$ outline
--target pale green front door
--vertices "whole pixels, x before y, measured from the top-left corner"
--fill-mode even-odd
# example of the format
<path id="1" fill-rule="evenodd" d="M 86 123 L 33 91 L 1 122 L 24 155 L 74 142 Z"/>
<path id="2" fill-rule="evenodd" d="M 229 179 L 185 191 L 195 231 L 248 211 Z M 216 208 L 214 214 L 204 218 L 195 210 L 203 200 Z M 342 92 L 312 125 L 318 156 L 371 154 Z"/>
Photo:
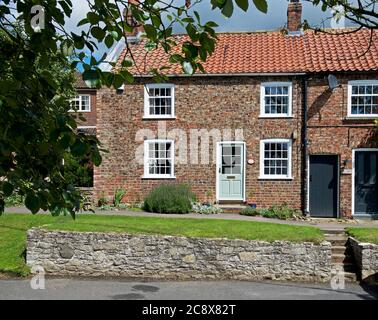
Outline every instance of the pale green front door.
<path id="1" fill-rule="evenodd" d="M 218 163 L 219 177 L 218 181 L 219 185 L 219 200 L 243 200 L 244 196 L 244 149 L 244 143 L 223 143 L 219 145 L 220 149 L 218 153 Z"/>

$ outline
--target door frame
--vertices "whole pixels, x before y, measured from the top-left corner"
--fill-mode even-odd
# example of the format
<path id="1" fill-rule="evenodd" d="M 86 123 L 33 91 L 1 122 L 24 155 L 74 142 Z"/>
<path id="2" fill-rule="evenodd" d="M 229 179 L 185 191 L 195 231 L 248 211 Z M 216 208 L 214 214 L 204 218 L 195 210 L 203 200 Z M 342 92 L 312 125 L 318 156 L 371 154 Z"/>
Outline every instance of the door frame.
<path id="1" fill-rule="evenodd" d="M 338 154 L 322 153 L 316 153 L 312 154 L 309 154 L 306 161 L 307 161 L 307 166 L 308 170 L 307 171 L 307 203 L 306 208 L 309 215 L 311 217 L 310 205 L 310 201 L 311 197 L 310 194 L 311 190 L 310 185 L 310 180 L 311 162 L 310 160 L 311 156 L 333 156 L 337 157 L 337 207 L 336 218 L 340 218 L 340 189 L 341 183 L 340 178 L 341 180 L 340 167 L 340 155 Z"/>
<path id="2" fill-rule="evenodd" d="M 376 214 L 355 214 L 355 156 L 356 152 L 361 152 L 359 151 L 366 152 L 377 152 L 378 148 L 355 148 L 357 149 L 352 149 L 352 182 L 352 186 L 351 190 L 352 194 L 352 199 L 351 203 L 352 209 L 351 207 L 352 216 L 361 217 L 375 217 L 378 215 Z"/>
<path id="3" fill-rule="evenodd" d="M 223 200 L 225 201 L 230 199 L 221 199 L 219 195 L 219 187 L 220 179 L 219 175 L 221 156 L 221 145 L 226 144 L 239 144 L 243 145 L 243 161 L 242 159 L 243 167 L 243 174 L 242 172 L 243 181 L 242 188 L 243 188 L 241 201 L 245 202 L 246 200 L 245 194 L 246 194 L 245 190 L 246 182 L 246 143 L 243 141 L 220 141 L 222 142 L 217 142 L 216 151 L 216 201 L 218 202 Z M 234 201 L 239 201 L 239 199 L 234 199 L 236 200 L 231 200 Z"/>

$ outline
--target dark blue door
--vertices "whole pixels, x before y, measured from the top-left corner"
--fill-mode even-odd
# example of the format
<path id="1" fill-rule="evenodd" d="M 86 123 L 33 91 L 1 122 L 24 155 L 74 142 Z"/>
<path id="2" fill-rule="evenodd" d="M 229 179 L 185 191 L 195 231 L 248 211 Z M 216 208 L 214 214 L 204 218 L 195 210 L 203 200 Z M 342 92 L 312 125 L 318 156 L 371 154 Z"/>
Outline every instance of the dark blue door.
<path id="1" fill-rule="evenodd" d="M 378 151 L 356 151 L 355 156 L 355 189 L 354 214 L 374 214 L 378 213 L 378 189 L 377 182 L 378 160 Z"/>
<path id="2" fill-rule="evenodd" d="M 309 202 L 310 210 L 310 215 L 314 217 L 330 217 L 334 218 L 337 217 L 338 209 L 338 155 L 311 155 L 310 158 L 310 204 Z"/>

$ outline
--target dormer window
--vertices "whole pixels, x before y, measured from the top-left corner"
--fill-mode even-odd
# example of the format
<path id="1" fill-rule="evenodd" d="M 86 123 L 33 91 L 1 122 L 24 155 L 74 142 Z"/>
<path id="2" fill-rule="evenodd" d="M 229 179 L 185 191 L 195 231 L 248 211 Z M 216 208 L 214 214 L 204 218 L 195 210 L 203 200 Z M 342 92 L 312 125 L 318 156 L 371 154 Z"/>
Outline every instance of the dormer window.
<path id="1" fill-rule="evenodd" d="M 174 84 L 145 84 L 145 89 L 144 100 L 145 98 L 144 107 L 144 118 L 151 119 L 162 119 L 173 118 L 175 117 L 174 108 Z"/>

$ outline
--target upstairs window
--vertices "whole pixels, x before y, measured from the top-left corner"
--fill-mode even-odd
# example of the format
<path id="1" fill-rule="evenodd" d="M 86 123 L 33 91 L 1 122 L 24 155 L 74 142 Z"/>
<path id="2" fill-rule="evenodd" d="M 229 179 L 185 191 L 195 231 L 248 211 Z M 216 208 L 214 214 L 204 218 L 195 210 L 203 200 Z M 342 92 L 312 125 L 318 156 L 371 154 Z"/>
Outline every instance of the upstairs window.
<path id="1" fill-rule="evenodd" d="M 373 81 L 369 80 L 367 81 L 350 81 L 348 84 L 348 116 L 351 117 L 374 118 L 378 117 L 378 80 Z"/>
<path id="2" fill-rule="evenodd" d="M 146 84 L 145 87 L 145 99 L 144 118 L 175 118 L 174 109 L 174 84 Z"/>
<path id="3" fill-rule="evenodd" d="M 286 82 L 271 82 L 267 83 L 261 83 L 261 102 L 260 117 L 292 117 L 292 83 Z"/>
<path id="4" fill-rule="evenodd" d="M 71 100 L 71 105 L 72 109 L 69 111 L 76 112 L 89 112 L 91 111 L 90 100 L 90 95 L 77 95 L 76 97 Z"/>
<path id="5" fill-rule="evenodd" d="M 146 140 L 144 147 L 144 178 L 174 178 L 174 142 L 171 140 Z"/>
<path id="6" fill-rule="evenodd" d="M 292 179 L 291 170 L 291 151 L 292 153 L 291 140 L 289 139 L 270 139 L 268 140 L 262 140 L 260 143 L 260 179 Z"/>

